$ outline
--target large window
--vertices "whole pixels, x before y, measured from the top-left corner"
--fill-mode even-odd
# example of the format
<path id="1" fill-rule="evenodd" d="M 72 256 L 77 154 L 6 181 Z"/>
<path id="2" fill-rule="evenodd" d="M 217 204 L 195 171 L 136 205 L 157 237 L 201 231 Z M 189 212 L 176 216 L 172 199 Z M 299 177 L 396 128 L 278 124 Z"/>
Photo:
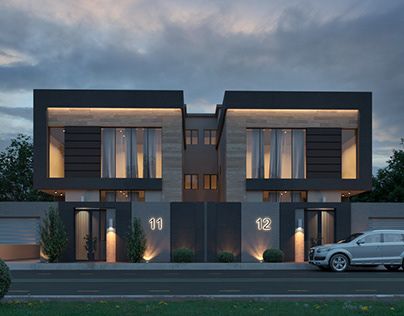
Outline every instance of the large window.
<path id="1" fill-rule="evenodd" d="M 357 179 L 357 137 L 355 129 L 343 129 L 342 132 L 342 178 L 345 179 Z"/>
<path id="2" fill-rule="evenodd" d="M 280 178 L 284 179 L 297 178 L 305 178 L 305 129 L 247 129 L 246 164 L 246 178 Z"/>
<path id="3" fill-rule="evenodd" d="M 102 169 L 101 176 L 105 178 L 162 178 L 162 161 L 161 138 L 161 129 L 157 128 L 102 128 L 102 162 L 101 160 Z"/>
<path id="4" fill-rule="evenodd" d="M 48 157 L 49 161 L 48 166 L 49 166 L 48 170 L 48 174 L 50 178 L 64 178 L 64 128 L 49 128 L 49 142 Z"/>

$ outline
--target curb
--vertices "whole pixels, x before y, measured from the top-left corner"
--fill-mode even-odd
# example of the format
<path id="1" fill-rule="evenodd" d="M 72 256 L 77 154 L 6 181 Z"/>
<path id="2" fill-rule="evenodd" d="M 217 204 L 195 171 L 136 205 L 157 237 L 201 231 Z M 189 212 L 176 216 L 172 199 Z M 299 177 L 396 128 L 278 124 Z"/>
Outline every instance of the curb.
<path id="1" fill-rule="evenodd" d="M 6 263 L 11 271 L 34 270 L 50 270 L 54 271 L 61 270 L 98 270 L 102 271 L 121 270 L 304 270 L 306 271 L 317 270 L 317 268 L 307 263 L 51 263 L 11 263 Z"/>

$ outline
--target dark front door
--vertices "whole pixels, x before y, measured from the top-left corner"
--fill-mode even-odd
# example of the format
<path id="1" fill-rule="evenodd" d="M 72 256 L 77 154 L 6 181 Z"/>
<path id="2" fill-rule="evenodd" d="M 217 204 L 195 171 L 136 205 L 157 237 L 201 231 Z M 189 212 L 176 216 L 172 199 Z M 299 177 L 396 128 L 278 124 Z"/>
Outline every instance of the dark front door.
<path id="1" fill-rule="evenodd" d="M 79 261 L 106 261 L 106 211 L 102 209 L 83 209 L 77 208 L 75 211 L 75 258 Z"/>
<path id="2" fill-rule="evenodd" d="M 305 249 L 306 261 L 307 259 L 307 255 L 310 248 L 316 246 L 333 243 L 335 242 L 335 211 L 327 209 L 328 210 L 305 210 Z"/>

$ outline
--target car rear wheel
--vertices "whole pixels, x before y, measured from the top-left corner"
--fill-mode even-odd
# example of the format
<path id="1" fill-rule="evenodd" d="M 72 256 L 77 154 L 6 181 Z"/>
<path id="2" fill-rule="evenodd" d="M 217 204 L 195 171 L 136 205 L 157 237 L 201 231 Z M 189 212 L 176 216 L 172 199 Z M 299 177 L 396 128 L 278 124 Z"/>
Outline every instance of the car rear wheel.
<path id="1" fill-rule="evenodd" d="M 385 268 L 389 271 L 398 271 L 400 268 L 400 266 L 398 265 L 384 265 Z"/>
<path id="2" fill-rule="evenodd" d="M 349 266 L 349 260 L 347 256 L 343 254 L 336 254 L 332 256 L 330 260 L 330 267 L 332 271 L 337 272 L 343 272 L 347 270 Z"/>

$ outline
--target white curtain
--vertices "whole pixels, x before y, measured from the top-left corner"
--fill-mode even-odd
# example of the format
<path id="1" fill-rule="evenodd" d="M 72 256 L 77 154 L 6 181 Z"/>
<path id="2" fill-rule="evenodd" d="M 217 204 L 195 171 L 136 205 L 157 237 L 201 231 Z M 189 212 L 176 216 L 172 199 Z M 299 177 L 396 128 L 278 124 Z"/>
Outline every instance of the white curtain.
<path id="1" fill-rule="evenodd" d="M 130 158 L 131 164 L 131 173 L 127 173 L 130 174 L 132 178 L 137 178 L 139 177 L 138 166 L 138 159 L 137 140 L 137 130 L 138 129 L 135 128 L 131 129 L 131 151 L 127 151 L 131 153 L 131 160 Z"/>
<path id="2" fill-rule="evenodd" d="M 270 145 L 270 178 L 280 178 L 281 174 L 281 168 L 282 164 L 281 157 L 281 146 L 280 137 L 277 135 L 281 134 L 281 130 L 279 129 L 273 129 L 271 130 Z"/>
<path id="3" fill-rule="evenodd" d="M 292 142 L 293 146 L 292 153 L 292 157 L 293 169 L 292 167 L 293 178 L 305 178 L 305 130 L 303 129 L 294 129 L 292 132 Z"/>
<path id="4" fill-rule="evenodd" d="M 145 130 L 145 134 L 144 132 L 145 137 L 144 142 L 144 177 L 147 178 L 155 178 L 156 176 L 156 152 L 155 129 L 149 128 Z"/>
<path id="5" fill-rule="evenodd" d="M 115 178 L 115 128 L 103 128 L 102 131 L 102 172 L 101 177 L 108 178 Z"/>
<path id="6" fill-rule="evenodd" d="M 263 178 L 264 176 L 264 151 L 262 130 L 260 129 L 252 129 L 251 132 L 250 136 L 251 146 L 251 177 L 254 178 Z"/>
<path id="7" fill-rule="evenodd" d="M 117 128 L 115 132 L 116 134 L 116 157 L 115 155 L 116 163 L 116 178 L 126 178 L 130 176 L 130 149 L 129 151 L 130 145 L 130 129 L 121 128 Z"/>

